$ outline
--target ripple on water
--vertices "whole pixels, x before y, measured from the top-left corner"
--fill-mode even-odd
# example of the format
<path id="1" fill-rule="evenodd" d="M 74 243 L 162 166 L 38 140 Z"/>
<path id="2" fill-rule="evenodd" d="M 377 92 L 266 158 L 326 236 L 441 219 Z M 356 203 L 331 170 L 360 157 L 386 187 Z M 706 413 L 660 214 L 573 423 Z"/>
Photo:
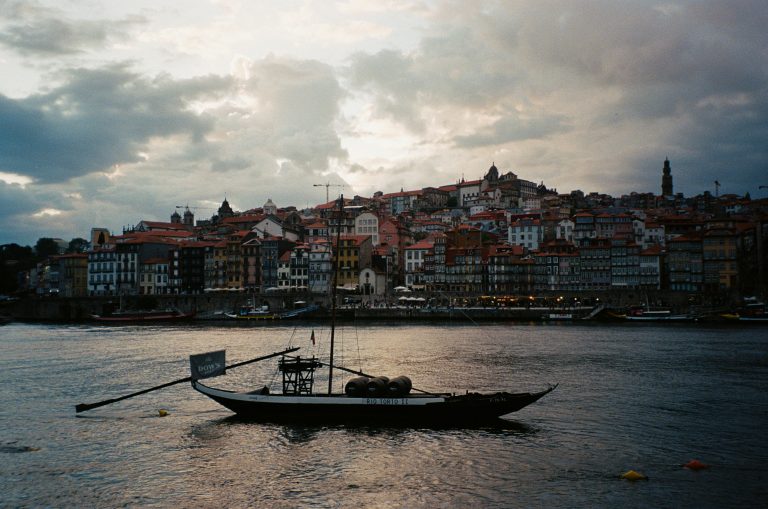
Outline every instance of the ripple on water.
<path id="1" fill-rule="evenodd" d="M 749 335 L 734 335 L 730 330 L 699 327 L 548 326 L 493 324 L 481 326 L 378 326 L 342 331 L 346 364 L 379 374 L 409 374 L 417 387 L 427 390 L 537 390 L 559 381 L 559 389 L 498 426 L 461 429 L 319 426 L 262 425 L 242 421 L 183 384 L 74 416 L 73 404 L 98 401 L 187 376 L 187 355 L 225 347 L 230 363 L 282 349 L 289 339 L 311 353 L 310 326 L 296 331 L 284 326 L 244 327 L 69 327 L 15 324 L 2 330 L 0 365 L 0 493 L 8 506 L 356 507 L 579 507 L 607 506 L 668 507 L 671 499 L 687 506 L 737 506 L 768 499 L 765 468 L 768 455 L 765 381 L 768 377 L 768 345 L 759 329 Z M 274 362 L 234 370 L 216 382 L 231 388 L 266 384 L 276 376 Z M 618 476 L 631 468 L 644 472 L 652 481 L 641 486 L 619 481 Z M 706 472 L 693 473 L 680 467 L 694 457 L 714 466 Z M 319 345 L 327 344 L 326 332 L 316 326 Z M 168 410 L 168 417 L 157 418 L 159 407 Z"/>

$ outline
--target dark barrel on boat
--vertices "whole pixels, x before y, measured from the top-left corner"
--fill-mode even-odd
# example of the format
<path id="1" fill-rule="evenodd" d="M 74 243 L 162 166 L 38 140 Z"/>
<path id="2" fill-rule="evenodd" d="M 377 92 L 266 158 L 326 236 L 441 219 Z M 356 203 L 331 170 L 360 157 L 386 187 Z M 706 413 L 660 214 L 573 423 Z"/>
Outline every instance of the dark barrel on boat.
<path id="1" fill-rule="evenodd" d="M 387 396 L 403 396 L 408 395 L 412 388 L 412 383 L 410 379 L 406 376 L 398 376 L 390 380 L 387 385 Z"/>
<path id="2" fill-rule="evenodd" d="M 345 386 L 345 395 L 353 397 L 361 397 L 366 395 L 368 382 L 370 381 L 370 378 L 361 376 L 359 377 L 353 378 L 348 381 Z"/>
<path id="3" fill-rule="evenodd" d="M 367 392 L 366 390 L 368 396 L 384 396 L 387 392 L 387 386 L 389 382 L 389 378 L 385 376 L 381 376 L 370 379 L 367 384 Z"/>

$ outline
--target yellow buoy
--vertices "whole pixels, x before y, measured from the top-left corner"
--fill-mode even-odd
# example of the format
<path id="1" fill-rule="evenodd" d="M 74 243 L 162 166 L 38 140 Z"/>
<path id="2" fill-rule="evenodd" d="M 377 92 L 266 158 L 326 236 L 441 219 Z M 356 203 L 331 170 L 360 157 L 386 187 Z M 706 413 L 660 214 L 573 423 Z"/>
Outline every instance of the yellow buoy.
<path id="1" fill-rule="evenodd" d="M 621 475 L 621 478 L 624 479 L 631 481 L 646 480 L 648 480 L 648 477 L 640 473 L 633 470 L 631 470 Z"/>
<path id="2" fill-rule="evenodd" d="M 159 409 L 158 412 L 158 414 L 160 417 L 164 417 L 168 415 L 169 414 L 167 410 L 163 409 Z"/>

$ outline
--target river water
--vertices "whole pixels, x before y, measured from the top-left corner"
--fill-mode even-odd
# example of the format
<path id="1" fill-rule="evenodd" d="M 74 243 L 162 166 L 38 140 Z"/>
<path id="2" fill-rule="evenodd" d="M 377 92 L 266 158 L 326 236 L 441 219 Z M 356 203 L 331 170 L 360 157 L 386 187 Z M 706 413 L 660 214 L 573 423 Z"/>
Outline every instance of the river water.
<path id="1" fill-rule="evenodd" d="M 498 424 L 473 428 L 394 428 L 373 424 L 363 427 L 255 424 L 235 419 L 229 411 L 182 384 L 75 415 L 74 405 L 112 398 L 188 376 L 188 354 L 226 348 L 228 365 L 296 345 L 307 355 L 327 350 L 329 332 L 324 324 L 235 326 L 215 325 L 113 327 L 12 324 L 0 328 L 0 507 L 500 507 L 767 507 L 768 498 L 768 328 L 729 328 L 701 325 L 607 325 L 483 324 L 479 326 L 404 324 L 337 329 L 337 362 L 372 373 L 410 376 L 418 388 L 435 391 L 542 390 L 549 383 L 560 383 L 556 391 Z M 212 384 L 231 388 L 258 387 L 277 379 L 274 359 L 233 370 Z M 649 477 L 647 481 L 629 482 L 619 477 L 631 468 Z M 708 470 L 692 471 L 680 466 L 694 458 L 712 466 Z M 313 329 L 318 343 L 314 348 L 309 339 Z M 317 377 L 321 391 L 328 379 Z"/>

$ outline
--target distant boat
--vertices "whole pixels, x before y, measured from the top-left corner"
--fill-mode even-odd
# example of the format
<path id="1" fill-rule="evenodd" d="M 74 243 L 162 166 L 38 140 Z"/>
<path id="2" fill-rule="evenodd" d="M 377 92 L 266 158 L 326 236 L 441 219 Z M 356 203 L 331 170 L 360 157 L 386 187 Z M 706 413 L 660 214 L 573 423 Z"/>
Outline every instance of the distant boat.
<path id="1" fill-rule="evenodd" d="M 744 305 L 735 312 L 733 313 L 722 314 L 721 317 L 731 320 L 736 320 L 740 322 L 759 323 L 768 323 L 768 312 L 763 302 L 754 297 L 748 297 L 744 299 Z"/>
<path id="2" fill-rule="evenodd" d="M 196 313 L 184 313 L 178 310 L 150 310 L 148 311 L 116 311 L 107 315 L 102 315 L 94 314 L 90 316 L 94 321 L 106 323 L 137 323 L 160 322 L 167 322 L 191 320 Z"/>
<path id="3" fill-rule="evenodd" d="M 282 319 L 287 319 L 296 318 L 303 315 L 314 312 L 320 309 L 320 306 L 312 304 L 307 306 L 296 308 L 292 310 L 285 311 L 280 313 L 279 317 Z"/>
<path id="4" fill-rule="evenodd" d="M 741 322 L 767 323 L 768 323 L 768 313 L 762 313 L 764 314 L 759 314 L 748 316 L 750 315 L 744 316 L 739 315 L 738 320 Z"/>
<path id="5" fill-rule="evenodd" d="M 632 306 L 627 311 L 624 317 L 625 320 L 634 321 L 692 321 L 692 316 L 685 314 L 673 314 L 671 310 L 667 308 L 650 308 L 642 306 Z"/>
<path id="6" fill-rule="evenodd" d="M 327 421 L 345 424 L 363 424 L 374 425 L 385 424 L 408 425 L 419 424 L 456 425 L 488 421 L 519 410 L 535 402 L 555 389 L 556 385 L 539 392 L 502 392 L 457 394 L 441 392 L 429 392 L 414 388 L 406 375 L 392 378 L 368 375 L 360 371 L 351 370 L 334 364 L 334 346 L 336 310 L 336 283 L 339 267 L 338 245 L 340 233 L 337 232 L 331 304 L 330 353 L 329 362 L 321 362 L 314 357 L 306 358 L 284 355 L 277 366 L 282 373 L 282 394 L 272 394 L 268 387 L 237 392 L 211 387 L 200 382 L 200 379 L 225 374 L 224 350 L 191 356 L 190 361 L 192 373 L 191 382 L 194 389 L 241 416 L 264 422 L 305 423 L 309 421 Z M 315 372 L 320 367 L 328 367 L 328 392 L 321 394 L 313 393 Z M 344 392 L 332 393 L 334 369 L 358 375 L 346 382 Z M 339 216 L 342 216 L 343 196 L 339 201 Z M 311 337 L 314 344 L 314 330 Z"/>
<path id="7" fill-rule="evenodd" d="M 240 310 L 236 313 L 226 313 L 224 314 L 227 318 L 241 320 L 273 320 L 279 318 L 279 315 L 270 311 L 268 306 L 255 307 L 251 305 L 247 305 L 240 308 Z"/>
<path id="8" fill-rule="evenodd" d="M 548 313 L 543 316 L 543 319 L 549 321 L 569 321 L 574 319 L 574 315 L 571 313 Z"/>

